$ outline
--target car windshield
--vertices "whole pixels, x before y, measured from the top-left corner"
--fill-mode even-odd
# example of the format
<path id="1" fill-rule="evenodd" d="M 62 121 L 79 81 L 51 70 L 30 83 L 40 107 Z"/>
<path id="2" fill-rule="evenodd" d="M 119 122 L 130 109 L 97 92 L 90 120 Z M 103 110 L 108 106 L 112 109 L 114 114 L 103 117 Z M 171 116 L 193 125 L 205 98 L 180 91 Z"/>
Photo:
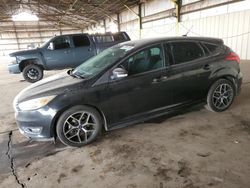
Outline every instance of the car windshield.
<path id="1" fill-rule="evenodd" d="M 115 46 L 107 49 L 95 56 L 82 63 L 81 65 L 74 69 L 75 70 L 71 73 L 75 75 L 79 75 L 82 77 L 92 77 L 96 75 L 105 69 L 105 68 L 114 63 L 125 56 L 128 52 L 134 48 L 133 44 L 119 44 Z"/>

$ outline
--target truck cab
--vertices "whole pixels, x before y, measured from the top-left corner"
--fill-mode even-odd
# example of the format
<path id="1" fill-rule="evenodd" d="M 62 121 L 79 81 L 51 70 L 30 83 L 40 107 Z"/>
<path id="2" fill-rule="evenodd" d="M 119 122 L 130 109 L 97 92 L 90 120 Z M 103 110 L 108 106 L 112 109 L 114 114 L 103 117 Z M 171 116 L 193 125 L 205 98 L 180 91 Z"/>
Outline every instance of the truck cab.
<path id="1" fill-rule="evenodd" d="M 130 40 L 129 36 L 124 32 L 120 32 L 116 33 L 96 34 L 93 35 L 86 34 L 74 34 L 55 36 L 45 43 L 39 48 L 30 50 L 20 51 L 10 54 L 10 56 L 14 58 L 12 62 L 8 67 L 10 73 L 14 74 L 23 73 L 23 78 L 29 82 L 35 82 L 42 79 L 44 70 L 55 70 L 69 68 L 74 68 L 76 67 L 88 59 L 94 56 L 99 53 L 105 49 L 110 47 L 116 44 Z"/>

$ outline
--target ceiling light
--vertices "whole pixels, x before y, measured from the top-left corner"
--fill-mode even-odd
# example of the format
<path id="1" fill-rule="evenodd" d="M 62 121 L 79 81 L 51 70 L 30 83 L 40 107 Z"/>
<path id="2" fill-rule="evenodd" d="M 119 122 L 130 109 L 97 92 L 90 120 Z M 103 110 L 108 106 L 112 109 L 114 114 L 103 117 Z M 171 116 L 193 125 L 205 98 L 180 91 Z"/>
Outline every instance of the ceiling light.
<path id="1" fill-rule="evenodd" d="M 19 13 L 15 15 L 12 16 L 12 20 L 15 21 L 38 21 L 39 19 L 36 15 L 25 12 L 20 12 L 22 13 Z"/>

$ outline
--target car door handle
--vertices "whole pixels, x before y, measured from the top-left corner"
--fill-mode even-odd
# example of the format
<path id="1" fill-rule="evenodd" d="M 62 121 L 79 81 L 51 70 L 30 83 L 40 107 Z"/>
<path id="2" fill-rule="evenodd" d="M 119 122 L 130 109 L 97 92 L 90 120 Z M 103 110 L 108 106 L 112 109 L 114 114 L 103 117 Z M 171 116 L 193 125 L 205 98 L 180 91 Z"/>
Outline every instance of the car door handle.
<path id="1" fill-rule="evenodd" d="M 152 82 L 152 84 L 158 83 L 159 81 L 159 79 L 155 78 L 154 78 Z"/>
<path id="2" fill-rule="evenodd" d="M 210 65 L 209 64 L 205 64 L 203 67 L 204 70 L 209 70 L 210 69 Z"/>
<path id="3" fill-rule="evenodd" d="M 63 52 L 65 53 L 66 54 L 67 54 L 71 51 L 67 50 Z"/>
<path id="4" fill-rule="evenodd" d="M 160 79 L 160 81 L 165 81 L 169 78 L 166 76 L 161 76 Z"/>
<path id="5" fill-rule="evenodd" d="M 166 76 L 159 76 L 161 77 L 155 78 L 153 79 L 152 84 L 159 83 L 160 82 L 165 81 L 169 78 Z"/>

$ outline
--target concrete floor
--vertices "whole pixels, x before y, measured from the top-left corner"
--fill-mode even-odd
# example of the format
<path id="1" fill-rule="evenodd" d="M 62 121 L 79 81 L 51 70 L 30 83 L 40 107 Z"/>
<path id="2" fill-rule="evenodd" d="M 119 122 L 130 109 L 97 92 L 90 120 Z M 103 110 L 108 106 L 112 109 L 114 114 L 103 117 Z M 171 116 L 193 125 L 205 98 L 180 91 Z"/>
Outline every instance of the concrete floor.
<path id="1" fill-rule="evenodd" d="M 202 107 L 198 106 L 184 113 L 170 117 L 162 117 L 149 122 L 110 132 L 105 134 L 92 144 L 82 148 L 69 148 L 57 143 L 56 145 L 50 142 L 30 142 L 16 130 L 12 100 L 19 91 L 30 84 L 23 81 L 21 75 L 9 75 L 6 70 L 6 63 L 0 61 L 0 96 L 1 100 L 0 107 L 0 188 L 25 187 L 44 187 L 48 188 L 63 187 L 85 187 L 92 188 L 96 187 L 109 188 L 137 188 L 141 187 L 146 188 L 202 188 L 206 187 L 225 188 L 244 188 L 249 187 L 250 181 L 249 177 L 250 173 L 250 115 L 250 62 L 242 62 L 241 65 L 244 78 L 241 95 L 236 98 L 233 105 L 228 111 L 221 113 L 212 113 Z M 46 76 L 56 73 L 54 72 L 47 72 Z"/>

